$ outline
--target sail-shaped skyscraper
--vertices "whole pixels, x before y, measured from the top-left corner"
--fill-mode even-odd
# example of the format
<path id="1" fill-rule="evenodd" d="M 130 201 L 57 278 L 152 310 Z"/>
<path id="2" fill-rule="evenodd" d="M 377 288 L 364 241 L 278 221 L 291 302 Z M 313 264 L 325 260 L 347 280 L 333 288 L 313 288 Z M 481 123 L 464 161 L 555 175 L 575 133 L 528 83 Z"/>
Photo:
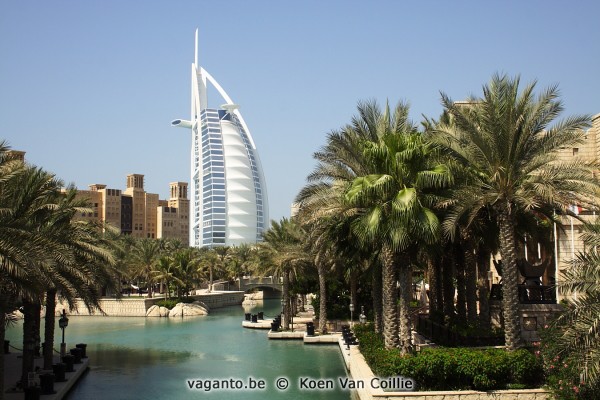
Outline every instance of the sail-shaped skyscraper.
<path id="1" fill-rule="evenodd" d="M 171 125 L 191 129 L 192 142 L 191 153 L 191 170 L 190 245 L 197 247 L 229 246 L 260 241 L 264 230 L 268 227 L 268 211 L 267 194 L 264 176 L 254 141 L 244 120 L 236 105 L 213 77 L 198 64 L 198 33 L 196 29 L 195 40 L 195 57 L 192 66 L 191 120 L 175 119 Z M 208 108 L 207 97 L 207 83 L 211 84 L 223 98 L 225 102 L 220 108 Z"/>

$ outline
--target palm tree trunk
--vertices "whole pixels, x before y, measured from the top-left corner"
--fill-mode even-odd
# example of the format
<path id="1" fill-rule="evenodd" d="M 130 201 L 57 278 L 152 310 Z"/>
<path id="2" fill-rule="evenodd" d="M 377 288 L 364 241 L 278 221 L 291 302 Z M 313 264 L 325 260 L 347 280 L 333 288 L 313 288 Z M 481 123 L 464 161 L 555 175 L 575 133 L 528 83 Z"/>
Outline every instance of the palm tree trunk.
<path id="1" fill-rule="evenodd" d="M 409 310 L 409 306 L 411 298 L 412 289 L 411 274 L 411 265 L 407 263 L 401 266 L 399 275 L 400 289 L 399 314 L 400 347 L 401 355 L 410 354 L 412 351 L 412 337 L 411 322 Z"/>
<path id="2" fill-rule="evenodd" d="M 479 277 L 478 282 L 479 315 L 479 323 L 482 328 L 489 329 L 491 325 L 489 302 L 489 290 L 488 273 L 490 265 L 490 256 L 489 252 L 480 247 L 477 255 L 478 273 Z"/>
<path id="3" fill-rule="evenodd" d="M 383 331 L 382 304 L 383 304 L 382 293 L 382 270 L 380 262 L 375 262 L 373 266 L 372 275 L 372 287 L 373 309 L 374 325 L 374 329 L 376 333 L 381 334 Z"/>
<path id="4" fill-rule="evenodd" d="M 454 254 L 453 252 L 454 269 L 456 277 L 456 305 L 457 321 L 461 324 L 465 324 L 467 318 L 466 314 L 467 310 L 466 303 L 466 292 L 465 269 L 464 261 L 462 258 L 462 251 L 460 245 L 457 244 L 453 246 Z"/>
<path id="5" fill-rule="evenodd" d="M 386 246 L 382 249 L 381 256 L 382 260 L 383 304 L 384 330 L 383 328 L 385 348 L 389 349 L 398 347 L 399 343 L 398 306 L 397 308 L 396 271 L 394 256 L 391 250 Z"/>
<path id="6" fill-rule="evenodd" d="M 467 310 L 467 322 L 474 325 L 477 321 L 477 288 L 476 265 L 476 261 L 471 240 L 467 239 L 464 243 L 464 255 L 465 277 L 466 300 Z"/>
<path id="7" fill-rule="evenodd" d="M 150 275 L 147 275 L 148 287 L 148 294 L 147 298 L 152 298 L 153 296 L 153 285 L 152 280 Z"/>
<path id="8" fill-rule="evenodd" d="M 28 376 L 29 372 L 34 372 L 35 342 L 35 309 L 34 305 L 31 301 L 24 299 L 23 302 L 23 312 L 24 316 L 23 329 L 23 348 L 21 381 L 24 388 L 28 386 Z"/>
<path id="9" fill-rule="evenodd" d="M 519 273 L 517 269 L 515 252 L 516 246 L 514 227 L 514 223 L 510 212 L 509 205 L 505 205 L 499 211 L 498 219 L 500 232 L 500 252 L 502 257 L 503 267 L 503 283 L 502 287 L 503 301 L 503 313 L 505 325 L 505 345 L 507 350 L 512 351 L 517 349 L 523 346 L 523 342 L 521 337 L 518 289 L 518 279 Z"/>
<path id="10" fill-rule="evenodd" d="M 327 285 L 325 273 L 325 269 L 322 263 L 319 262 L 317 265 L 319 282 L 319 326 L 318 328 L 322 335 L 323 334 L 327 333 Z"/>
<path id="11" fill-rule="evenodd" d="M 8 303 L 9 305 L 9 297 L 5 292 L 0 295 L 0 343 L 4 344 L 5 337 L 6 323 L 6 315 L 9 310 Z M 0 400 L 4 399 L 4 352 L 3 349 L 0 353 Z M 0 288 L 5 289 L 1 284 Z"/>
<path id="12" fill-rule="evenodd" d="M 442 265 L 442 259 L 443 258 L 439 257 L 434 260 L 434 272 L 436 283 L 435 287 L 433 288 L 430 287 L 430 291 L 435 290 L 436 294 L 437 302 L 436 309 L 438 313 L 443 313 L 444 309 L 444 300 L 443 283 L 443 279 L 442 274 L 443 276 Z"/>
<path id="13" fill-rule="evenodd" d="M 455 291 L 454 284 L 454 278 L 452 258 L 449 254 L 443 257 L 442 264 L 442 274 L 443 296 L 443 312 L 445 317 L 453 321 L 455 319 L 454 296 Z"/>
<path id="14" fill-rule="evenodd" d="M 438 275 L 436 273 L 436 267 L 435 263 L 433 259 L 429 258 L 427 261 L 427 272 L 429 288 L 429 292 L 426 295 L 428 299 L 429 305 L 429 309 L 430 315 L 437 314 L 438 310 L 438 304 L 437 289 L 439 285 L 438 279 Z M 422 290 L 426 290 L 425 283 Z"/>
<path id="15" fill-rule="evenodd" d="M 213 282 L 213 268 L 212 263 L 209 267 L 209 281 L 208 292 L 212 292 Z"/>
<path id="16" fill-rule="evenodd" d="M 283 314 L 284 312 L 283 319 L 283 324 L 282 328 L 285 330 L 289 330 L 290 320 L 290 308 L 289 310 L 290 295 L 289 291 L 290 283 L 289 271 L 285 270 L 283 274 L 283 293 L 284 307 Z"/>
<path id="17" fill-rule="evenodd" d="M 5 335 L 6 315 L 6 311 L 4 307 L 0 304 L 0 341 L 4 346 Z M 0 400 L 4 400 L 4 353 L 3 348 L 0 352 Z"/>
<path id="18" fill-rule="evenodd" d="M 43 353 L 44 363 L 44 370 L 52 370 L 53 360 L 53 350 L 54 340 L 55 320 L 56 298 L 56 289 L 47 290 L 46 297 L 46 307 L 45 320 L 44 341 Z"/>

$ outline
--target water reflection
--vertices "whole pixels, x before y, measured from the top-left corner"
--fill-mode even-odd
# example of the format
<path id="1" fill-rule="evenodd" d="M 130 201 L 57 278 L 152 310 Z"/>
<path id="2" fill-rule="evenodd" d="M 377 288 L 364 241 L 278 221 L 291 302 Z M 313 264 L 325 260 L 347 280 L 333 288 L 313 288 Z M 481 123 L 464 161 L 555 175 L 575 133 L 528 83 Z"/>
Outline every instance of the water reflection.
<path id="1" fill-rule="evenodd" d="M 192 358 L 199 359 L 204 358 L 202 354 L 197 354 L 190 352 L 185 352 L 167 351 L 150 348 L 138 349 L 102 344 L 88 346 L 87 351 L 93 359 L 92 366 L 97 369 L 115 373 L 128 372 L 136 372 L 140 365 L 149 366 L 158 364 L 165 365 L 180 363 Z"/>
<path id="2" fill-rule="evenodd" d="M 304 345 L 298 341 L 275 341 L 266 339 L 266 331 L 245 329 L 240 326 L 246 312 L 256 313 L 262 310 L 266 316 L 275 316 L 280 310 L 280 300 L 265 300 L 245 309 L 241 306 L 212 310 L 209 316 L 180 318 L 157 318 L 71 317 L 66 333 L 66 340 L 70 348 L 76 343 L 88 343 L 87 352 L 91 359 L 90 370 L 69 396 L 69 400 L 80 399 L 183 399 L 205 397 L 212 399 L 259 399 L 270 398 L 293 399 L 350 399 L 350 393 L 339 390 L 302 392 L 293 383 L 286 392 L 277 391 L 273 385 L 277 377 L 285 376 L 294 382 L 301 376 L 336 379 L 345 375 L 342 358 L 336 346 L 328 345 Z M 208 393 L 189 389 L 185 381 L 190 379 L 227 378 L 246 379 L 250 377 L 265 380 L 268 384 L 266 391 L 212 391 Z M 19 327 L 10 329 L 8 335 L 13 343 L 21 340 Z"/>

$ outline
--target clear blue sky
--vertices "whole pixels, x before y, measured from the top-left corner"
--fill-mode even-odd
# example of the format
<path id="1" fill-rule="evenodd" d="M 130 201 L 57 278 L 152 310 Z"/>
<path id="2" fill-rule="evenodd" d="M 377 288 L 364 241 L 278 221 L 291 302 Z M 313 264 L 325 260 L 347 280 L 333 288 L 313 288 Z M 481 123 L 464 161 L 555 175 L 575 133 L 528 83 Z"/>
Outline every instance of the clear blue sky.
<path id="1" fill-rule="evenodd" d="M 29 161 L 84 189 L 91 183 L 103 183 L 112 188 L 124 189 L 128 172 L 145 174 L 146 190 L 167 198 L 170 181 L 189 181 L 190 131 L 169 127 L 173 118 L 190 118 L 190 68 L 194 53 L 194 29 L 200 28 L 200 62 L 239 105 L 254 138 L 266 173 L 272 220 L 289 215 L 289 206 L 315 164 L 311 154 L 325 143 L 326 134 L 350 121 L 359 100 L 376 99 L 380 102 L 410 101 L 412 118 L 418 123 L 422 115 L 436 117 L 441 113 L 440 90 L 457 100 L 481 93 L 481 87 L 496 72 L 520 75 L 525 83 L 537 78 L 539 89 L 558 83 L 566 109 L 565 114 L 600 114 L 600 1 L 312 1 L 187 0 L 169 1 L 0 1 L 0 134 L 13 148 L 26 151 Z M 214 106 L 223 102 L 213 96 Z"/>

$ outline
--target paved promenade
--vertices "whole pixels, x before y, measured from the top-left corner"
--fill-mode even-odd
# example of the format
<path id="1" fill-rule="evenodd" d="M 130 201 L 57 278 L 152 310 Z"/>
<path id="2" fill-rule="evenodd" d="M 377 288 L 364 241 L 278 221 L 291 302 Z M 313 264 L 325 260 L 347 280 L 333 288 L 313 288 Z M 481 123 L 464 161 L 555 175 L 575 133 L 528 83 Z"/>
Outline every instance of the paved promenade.
<path id="1" fill-rule="evenodd" d="M 4 355 L 4 386 L 5 390 L 4 397 L 5 400 L 22 400 L 25 396 L 22 391 L 15 391 L 15 384 L 21 378 L 22 362 L 21 353 L 12 352 Z M 66 382 L 54 382 L 54 391 L 57 393 L 46 395 L 41 395 L 39 400 L 59 400 L 66 396 L 66 395 L 71 388 L 84 373 L 88 369 L 89 363 L 89 358 L 84 358 L 81 364 L 74 364 L 74 372 L 68 372 L 65 374 Z M 43 358 L 36 358 L 34 365 L 41 369 L 43 365 Z M 55 355 L 55 363 L 59 362 L 59 356 Z"/>

